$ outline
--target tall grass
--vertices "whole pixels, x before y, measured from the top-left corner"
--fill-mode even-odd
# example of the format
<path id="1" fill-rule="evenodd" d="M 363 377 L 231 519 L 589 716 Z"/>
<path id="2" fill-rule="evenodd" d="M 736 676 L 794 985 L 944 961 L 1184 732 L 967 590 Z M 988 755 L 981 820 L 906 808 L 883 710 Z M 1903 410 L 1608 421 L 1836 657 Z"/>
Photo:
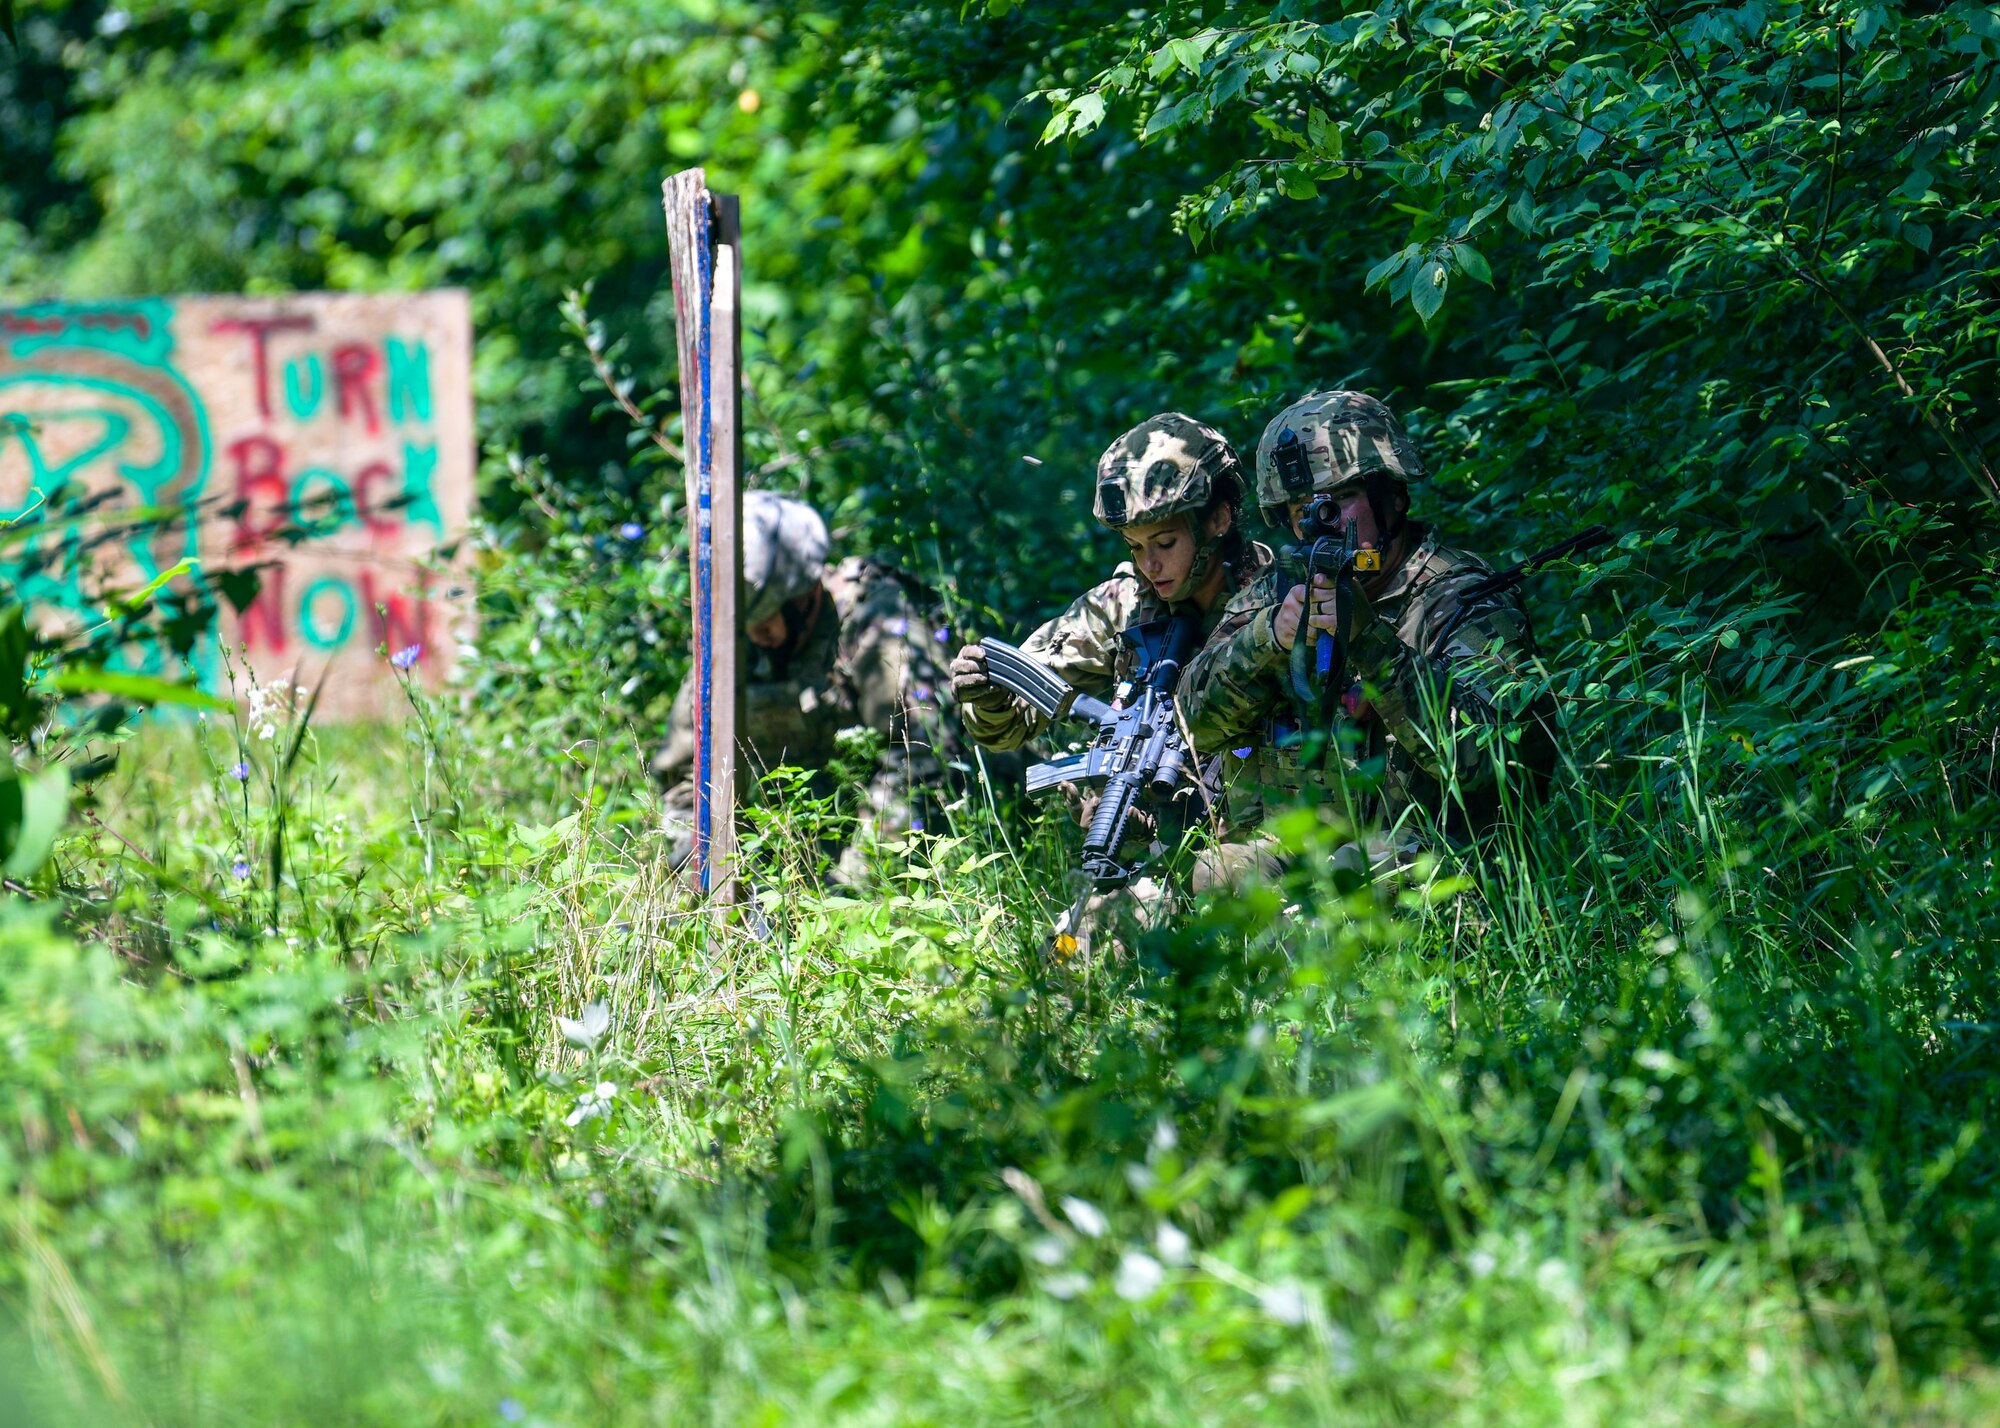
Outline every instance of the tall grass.
<path id="1" fill-rule="evenodd" d="M 1308 816 L 1281 821 L 1302 871 L 1205 908 L 1093 965 L 1044 958 L 1047 920 L 1064 902 L 1060 832 L 966 800 L 947 829 L 874 850 L 870 882 L 838 887 L 818 876 L 842 812 L 786 786 L 755 816 L 758 916 L 723 919 L 699 909 L 666 870 L 638 739 L 613 726 L 582 746 L 535 748 L 476 711 L 421 703 L 404 727 L 316 731 L 284 700 L 251 726 L 157 729 L 128 749 L 119 781 L 64 843 L 55 873 L 0 912 L 0 1131 L 12 1411 L 30 1423 L 969 1422 L 1984 1423 L 2000 1411 L 1989 1352 L 2000 1324 L 1988 1118 L 1992 1041 L 1991 855 L 1965 843 L 1966 787 L 1917 777 L 1920 748 L 1872 795 L 1854 752 L 1778 776 L 1668 660 L 1608 644 L 1572 659 L 1611 699 L 1571 718 L 1572 770 L 1513 837 L 1455 865 L 1474 886 L 1344 891 L 1316 872 L 1335 833 Z M 1642 708 L 1640 734 L 1586 711 Z"/>

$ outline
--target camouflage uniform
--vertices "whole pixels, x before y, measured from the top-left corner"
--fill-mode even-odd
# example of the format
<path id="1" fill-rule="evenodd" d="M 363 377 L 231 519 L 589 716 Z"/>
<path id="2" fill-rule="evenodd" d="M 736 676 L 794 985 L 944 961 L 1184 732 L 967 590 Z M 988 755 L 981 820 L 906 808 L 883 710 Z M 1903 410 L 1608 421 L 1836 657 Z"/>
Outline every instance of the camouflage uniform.
<path id="1" fill-rule="evenodd" d="M 1181 589 L 1191 591 L 1205 582 L 1225 542 L 1204 537 L 1197 524 L 1219 494 L 1234 506 L 1244 484 L 1237 454 L 1219 431 L 1182 413 L 1162 413 L 1128 432 L 1106 450 L 1098 465 L 1094 513 L 1112 531 L 1188 515 L 1197 553 Z M 1082 693 L 1105 698 L 1137 673 L 1138 655 L 1123 631 L 1193 605 L 1162 598 L 1129 560 L 1019 645 Z M 1091 895 L 1076 925 L 1058 924 L 1087 958 L 1094 943 L 1116 945 L 1133 932 L 1156 924 L 1172 904 L 1172 892 L 1160 878 L 1148 872 L 1118 892 Z M 987 705 L 968 697 L 959 706 L 967 730 L 978 743 L 994 750 L 1013 750 L 1046 732 L 1048 719 L 1023 700 L 1008 696 Z M 1270 549 L 1254 542 L 1239 542 L 1240 558 L 1227 566 L 1219 597 L 1202 616 L 1202 636 L 1214 629 L 1231 595 L 1250 588 L 1274 563 Z M 1085 820 L 1095 797 L 1082 800 Z M 1184 805 L 1177 816 L 1186 818 L 1193 810 Z"/>
<path id="2" fill-rule="evenodd" d="M 1454 625 L 1460 593 L 1491 572 L 1478 558 L 1441 544 L 1435 533 L 1414 525 L 1405 533 L 1411 552 L 1370 597 L 1357 588 L 1348 670 L 1359 689 L 1347 704 L 1363 707 L 1362 718 L 1339 714 L 1333 743 L 1315 768 L 1303 765 L 1297 715 L 1287 684 L 1289 653 L 1276 641 L 1275 618 L 1294 581 L 1281 570 L 1271 570 L 1229 602 L 1214 633 L 1184 674 L 1178 694 L 1192 737 L 1203 756 L 1222 755 L 1229 840 L 1208 870 L 1233 876 L 1251 865 L 1275 871 L 1270 845 L 1253 837 L 1266 815 L 1290 803 L 1328 804 L 1370 837 L 1346 859 L 1376 867 L 1409 860 L 1423 843 L 1413 810 L 1426 809 L 1454 836 L 1490 824 L 1500 808 L 1503 779 L 1517 789 L 1546 763 L 1546 711 L 1524 698 L 1521 681 L 1532 674 L 1533 645 L 1526 615 L 1513 592 L 1483 602 Z M 1306 399 L 1273 421 L 1259 450 L 1259 496 L 1270 512 L 1289 494 L 1266 467 L 1281 422 L 1297 427 L 1306 444 L 1316 490 L 1332 489 L 1371 472 L 1401 481 L 1424 472 L 1413 445 L 1380 402 L 1345 393 Z M 1335 407 L 1335 419 L 1308 426 L 1299 409 Z"/>
<path id="3" fill-rule="evenodd" d="M 1135 673 L 1137 653 L 1122 636 L 1124 630 L 1171 613 L 1173 606 L 1160 598 L 1129 561 L 1118 564 L 1110 578 L 1080 595 L 1062 612 L 1040 626 L 1019 646 L 1083 693 L 1103 698 Z M 968 703 L 959 708 L 967 732 L 982 746 L 998 751 L 1014 750 L 1047 731 L 1048 719 L 1024 701 L 1012 697 L 1004 708 L 989 709 Z M 1229 595 L 1245 590 L 1271 567 L 1275 557 L 1266 546 L 1249 542 L 1245 560 L 1230 568 L 1221 597 L 1202 618 L 1205 638 L 1223 616 Z"/>
<path id="4" fill-rule="evenodd" d="M 850 558 L 823 570 L 824 526 L 810 508 L 789 500 L 761 550 L 757 517 L 769 493 L 752 492 L 745 505 L 745 627 L 777 613 L 788 601 L 821 586 L 826 591 L 811 625 L 788 651 L 771 651 L 745 641 L 743 650 L 744 712 L 740 738 L 749 778 L 783 765 L 806 769 L 824 786 L 842 732 L 867 729 L 881 736 L 882 747 L 862 793 L 860 841 L 921 826 L 927 797 L 943 782 L 960 752 L 959 734 L 949 712 L 949 686 L 940 664 L 946 632 L 933 617 L 921 585 L 888 565 L 866 558 Z M 691 679 L 677 691 L 655 772 L 669 786 L 663 806 L 677 864 L 691 848 L 694 801 L 695 712 Z M 843 874 L 857 874 L 862 864 L 858 848 L 851 845 L 842 859 Z"/>
<path id="5" fill-rule="evenodd" d="M 1208 501 L 1213 483 L 1242 480 L 1237 455 L 1218 431 L 1180 413 L 1165 413 L 1133 429 L 1108 449 L 1099 462 L 1095 512 L 1101 523 L 1114 530 L 1199 510 Z M 1168 615 L 1172 609 L 1128 561 L 1119 564 L 1110 578 L 1077 597 L 1066 610 L 1037 628 L 1020 646 L 1081 692 L 1102 698 L 1135 673 L 1137 653 L 1121 636 L 1128 627 Z M 1013 750 L 1045 732 L 1048 720 L 1024 701 L 1010 698 L 1003 708 L 964 703 L 959 712 L 974 741 L 993 750 Z M 1229 596 L 1243 589 L 1274 563 L 1269 548 L 1247 542 L 1243 559 L 1228 570 L 1222 594 L 1204 617 L 1204 636 L 1221 617 Z M 1189 581 L 1197 584 L 1206 569 L 1198 564 Z"/>

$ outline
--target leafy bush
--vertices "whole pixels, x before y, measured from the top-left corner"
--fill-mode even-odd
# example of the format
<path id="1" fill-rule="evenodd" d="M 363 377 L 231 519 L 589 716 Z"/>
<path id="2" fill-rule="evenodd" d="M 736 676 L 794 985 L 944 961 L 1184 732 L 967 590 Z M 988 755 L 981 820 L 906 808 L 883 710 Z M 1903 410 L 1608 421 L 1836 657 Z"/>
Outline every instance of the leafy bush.
<path id="1" fill-rule="evenodd" d="M 1990 154 L 1999 41 L 1980 7 L 1418 7 L 1305 18 L 1293 8 L 852 4 L 820 8 L 471 5 L 424 9 L 25 5 L 0 138 L 58 161 L 8 169 L 0 221 L 25 237 L 0 280 L 71 288 L 468 282 L 478 295 L 488 491 L 481 637 L 464 690 L 382 730 L 317 730 L 292 689 L 122 743 L 117 774 L 0 907 L 0 1186 L 12 1207 L 0 1291 L 46 1417 L 72 1421 L 800 1421 L 1987 1422 L 2000 1404 L 1992 1123 L 1995 678 Z M 882 549 L 947 590 L 959 627 L 1019 630 L 1111 558 L 1080 480 L 1110 435 L 1166 406 L 1217 415 L 1246 447 L 1277 402 L 1311 385 L 1360 384 L 1394 397 L 1433 460 L 1417 499 L 1454 537 L 1499 559 L 1603 519 L 1617 548 L 1529 590 L 1568 754 L 1547 805 L 1385 902 L 1302 872 L 1084 966 L 1046 956 L 1067 832 L 970 799 L 945 827 L 881 849 L 861 886 L 822 888 L 819 850 L 852 810 L 781 773 L 754 818 L 757 915 L 704 916 L 664 869 L 643 762 L 682 662 L 674 419 L 639 393 L 673 390 L 654 181 L 695 158 L 749 201 L 752 456 L 756 479 L 818 500 L 850 549 Z M 0 685 L 18 770 L 86 765 L 113 724 L 75 724 L 42 694 L 96 662 L 0 621 Z M 115 638 L 188 615 L 133 596 Z"/>

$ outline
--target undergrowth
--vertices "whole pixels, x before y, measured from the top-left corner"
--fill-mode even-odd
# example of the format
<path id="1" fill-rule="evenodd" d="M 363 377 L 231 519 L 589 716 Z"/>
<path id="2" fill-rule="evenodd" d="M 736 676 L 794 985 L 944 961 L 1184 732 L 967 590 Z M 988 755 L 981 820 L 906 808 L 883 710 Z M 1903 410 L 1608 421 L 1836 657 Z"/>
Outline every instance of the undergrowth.
<path id="1" fill-rule="evenodd" d="M 1773 650 L 1644 613 L 1564 651 L 1572 762 L 1549 804 L 1427 886 L 1347 891 L 1309 873 L 1211 905 L 1091 966 L 1045 956 L 1048 919 L 1064 900 L 1061 828 L 968 796 L 947 827 L 874 849 L 871 881 L 842 887 L 821 877 L 844 807 L 781 786 L 754 816 L 755 917 L 702 912 L 667 872 L 639 738 L 614 726 L 564 747 L 507 747 L 492 712 L 418 696 L 401 727 L 317 731 L 287 691 L 263 692 L 252 716 L 156 727 L 137 739 L 31 891 L 0 911 L 0 1148 L 20 1421 L 191 1423 L 1023 1422 L 1978 1423 L 2000 1411 L 1989 1355 L 2000 1325 L 1989 1113 L 1994 965 L 1985 785 L 1957 776 L 1981 683 L 1925 631 L 1865 655 Z M 1819 680 L 1725 679 L 1735 650 L 1824 673 Z M 1277 825 L 1311 869 L 1337 832 L 1296 813 Z M 1848 723 L 1810 726 L 1784 700 L 1847 701 Z"/>

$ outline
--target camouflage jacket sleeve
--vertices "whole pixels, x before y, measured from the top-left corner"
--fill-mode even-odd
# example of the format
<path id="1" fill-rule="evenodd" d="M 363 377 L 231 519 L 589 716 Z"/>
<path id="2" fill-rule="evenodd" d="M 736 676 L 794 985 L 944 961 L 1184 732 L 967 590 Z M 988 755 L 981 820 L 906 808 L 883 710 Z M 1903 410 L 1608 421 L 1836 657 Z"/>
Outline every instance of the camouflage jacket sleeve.
<path id="1" fill-rule="evenodd" d="M 854 701 L 854 722 L 885 736 L 890 749 L 944 760 L 954 756 L 957 742 L 946 717 L 950 707 L 948 676 L 938 660 L 949 632 L 927 615 L 902 578 L 888 567 L 849 559 L 827 577 L 842 614 L 839 668 Z"/>
<path id="2" fill-rule="evenodd" d="M 1102 695 L 1116 683 L 1123 633 L 1140 601 L 1140 581 L 1129 565 L 1121 565 L 1114 577 L 1079 596 L 1066 610 L 1037 629 L 1019 647 L 1044 663 L 1072 686 L 1088 694 Z M 986 710 L 970 704 L 960 707 L 965 727 L 973 739 L 987 748 L 1004 751 L 1018 748 L 1045 730 L 1049 720 L 1017 697 L 999 710 Z"/>
<path id="3" fill-rule="evenodd" d="M 1219 622 L 1182 676 L 1176 695 L 1198 753 L 1206 757 L 1253 740 L 1285 698 L 1285 679 L 1288 657 L 1275 638 L 1274 618 L 1286 592 L 1284 577 L 1274 569 L 1263 574 L 1229 601 Z"/>
<path id="4" fill-rule="evenodd" d="M 1504 752 L 1496 742 L 1503 732 L 1529 709 L 1533 651 L 1527 619 L 1514 593 L 1483 601 L 1458 623 L 1445 647 L 1432 659 L 1432 649 L 1460 606 L 1456 593 L 1484 576 L 1483 569 L 1456 571 L 1414 596 L 1400 611 L 1375 618 L 1354 649 L 1354 664 L 1374 713 L 1403 753 L 1429 776 L 1466 792 L 1485 791 L 1496 782 L 1496 761 Z"/>

